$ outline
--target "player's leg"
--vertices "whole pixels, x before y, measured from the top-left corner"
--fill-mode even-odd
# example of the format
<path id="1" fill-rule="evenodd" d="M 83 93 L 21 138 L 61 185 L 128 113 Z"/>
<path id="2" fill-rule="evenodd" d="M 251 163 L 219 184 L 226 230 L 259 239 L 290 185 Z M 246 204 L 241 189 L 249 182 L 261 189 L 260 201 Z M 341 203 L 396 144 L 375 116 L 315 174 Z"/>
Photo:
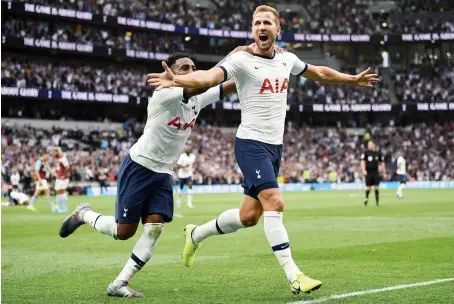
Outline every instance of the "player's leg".
<path id="1" fill-rule="evenodd" d="M 190 267 L 193 265 L 196 250 L 200 247 L 202 241 L 211 236 L 216 235 L 229 234 L 237 231 L 242 228 L 251 227 L 257 224 L 263 211 L 260 202 L 251 196 L 245 195 L 240 209 L 230 209 L 222 213 L 216 218 L 202 225 L 198 226 L 191 224 L 187 225 L 185 229 L 186 239 L 186 244 L 183 253 L 183 262 L 185 266 Z"/>
<path id="2" fill-rule="evenodd" d="M 130 257 L 120 273 L 115 280 L 111 282 L 107 289 L 107 295 L 119 297 L 127 297 L 131 298 L 136 297 L 144 297 L 144 295 L 135 291 L 128 286 L 134 275 L 141 270 L 150 259 L 156 247 L 157 241 L 162 231 L 164 224 L 164 219 L 162 215 L 158 214 L 152 214 L 145 217 L 144 222 L 144 230 L 134 246 Z"/>
<path id="3" fill-rule="evenodd" d="M 131 256 L 117 278 L 109 286 L 107 292 L 109 296 L 130 297 L 143 297 L 143 295 L 136 292 L 128 287 L 129 282 L 136 273 L 141 270 L 150 259 L 156 247 L 157 241 L 163 229 L 164 223 L 172 221 L 173 215 L 173 194 L 171 176 L 166 174 L 155 173 L 155 183 L 149 187 L 149 195 L 144 204 L 142 221 L 144 225 L 144 231 L 133 248 Z"/>
<path id="4" fill-rule="evenodd" d="M 35 191 L 33 195 L 30 203 L 27 207 L 27 209 L 32 211 L 36 211 L 36 210 L 35 206 L 37 197 L 40 196 L 43 191 L 37 184 Z"/>
<path id="5" fill-rule="evenodd" d="M 51 193 L 46 180 L 44 187 L 44 196 L 48 202 L 51 210 L 51 212 L 56 212 L 57 208 L 57 205 L 52 202 L 51 199 Z"/>
<path id="6" fill-rule="evenodd" d="M 185 179 L 183 178 L 179 178 L 179 184 L 177 196 L 176 207 L 179 208 L 181 207 L 181 201 L 182 191 L 184 187 L 185 183 Z"/>
<path id="7" fill-rule="evenodd" d="M 398 178 L 399 184 L 398 188 L 396 192 L 396 196 L 399 198 L 403 198 L 403 190 L 405 186 L 405 176 L 403 175 L 398 175 Z"/>
<path id="8" fill-rule="evenodd" d="M 193 182 L 191 177 L 187 178 L 188 191 L 187 198 L 187 207 L 190 208 L 194 208 L 193 204 L 192 203 L 192 192 Z"/>
<path id="9" fill-rule="evenodd" d="M 114 239 L 127 240 L 135 234 L 138 223 L 142 216 L 142 203 L 146 200 L 151 179 L 152 172 L 136 163 L 127 155 L 122 162 L 120 166 L 118 181 L 118 190 L 116 202 L 116 216 L 108 216 L 98 213 L 91 209 L 90 205 L 86 203 L 82 203 L 64 220 L 60 229 L 60 236 L 64 238 L 73 233 L 77 228 L 86 223 L 101 233 L 112 236 Z"/>
<path id="10" fill-rule="evenodd" d="M 379 206 L 379 187 L 378 182 L 375 186 L 374 184 L 375 196 L 376 202 L 376 206 Z"/>
<path id="11" fill-rule="evenodd" d="M 367 206 L 368 202 L 369 195 L 371 190 L 371 187 L 373 183 L 371 179 L 371 178 L 370 174 L 367 174 L 366 177 L 366 185 L 365 196 L 364 205 Z"/>
<path id="12" fill-rule="evenodd" d="M 57 179 L 55 183 L 56 196 L 57 204 L 57 212 L 67 212 L 68 210 L 68 202 L 67 193 L 66 189 L 67 189 L 69 183 L 69 179 Z"/>

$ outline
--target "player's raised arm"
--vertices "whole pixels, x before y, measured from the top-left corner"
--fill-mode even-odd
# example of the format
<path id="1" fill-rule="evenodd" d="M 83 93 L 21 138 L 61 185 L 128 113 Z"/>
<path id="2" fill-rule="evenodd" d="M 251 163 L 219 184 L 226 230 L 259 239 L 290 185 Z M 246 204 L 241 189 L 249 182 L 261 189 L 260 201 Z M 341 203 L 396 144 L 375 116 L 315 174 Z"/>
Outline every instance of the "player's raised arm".
<path id="1" fill-rule="evenodd" d="M 339 84 L 348 85 L 360 87 L 371 87 L 378 82 L 378 74 L 369 73 L 370 68 L 356 75 L 353 75 L 342 73 L 328 67 L 322 66 L 318 66 L 308 65 L 307 69 L 302 73 L 304 77 L 308 78 L 315 81 L 324 82 L 322 83 Z"/>
<path id="2" fill-rule="evenodd" d="M 167 65 L 164 61 L 162 65 L 165 71 L 162 73 L 156 73 L 148 74 L 148 83 L 153 86 L 158 88 L 156 90 L 158 91 L 163 88 L 173 87 L 196 88 L 202 88 L 211 87 L 222 82 L 227 80 L 227 74 L 222 67 L 215 67 L 209 70 L 205 71 L 197 71 L 189 74 L 183 75 L 175 75 Z"/>

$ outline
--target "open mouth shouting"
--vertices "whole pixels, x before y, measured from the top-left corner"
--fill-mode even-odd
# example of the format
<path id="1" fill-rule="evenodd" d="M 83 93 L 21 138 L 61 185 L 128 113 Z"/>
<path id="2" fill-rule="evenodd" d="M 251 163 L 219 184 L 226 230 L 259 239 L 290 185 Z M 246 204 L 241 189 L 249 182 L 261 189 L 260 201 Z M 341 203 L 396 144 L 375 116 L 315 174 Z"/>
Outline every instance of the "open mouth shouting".
<path id="1" fill-rule="evenodd" d="M 269 38 L 268 34 L 264 33 L 260 33 L 259 36 L 260 43 L 261 42 L 266 42 L 270 39 Z"/>

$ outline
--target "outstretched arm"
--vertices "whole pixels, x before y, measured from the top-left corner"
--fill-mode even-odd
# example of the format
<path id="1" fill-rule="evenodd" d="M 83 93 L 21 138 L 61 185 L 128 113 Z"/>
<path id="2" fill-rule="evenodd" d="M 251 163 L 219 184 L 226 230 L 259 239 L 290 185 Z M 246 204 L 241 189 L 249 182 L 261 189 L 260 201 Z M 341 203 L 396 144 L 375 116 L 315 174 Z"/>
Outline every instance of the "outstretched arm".
<path id="1" fill-rule="evenodd" d="M 318 66 L 308 65 L 307 71 L 303 72 L 303 76 L 312 80 L 317 81 L 324 83 L 337 84 L 348 85 L 362 87 L 371 87 L 378 82 L 378 75 L 369 73 L 370 68 L 356 75 L 353 75 L 342 73 L 328 67 L 322 66 Z"/>

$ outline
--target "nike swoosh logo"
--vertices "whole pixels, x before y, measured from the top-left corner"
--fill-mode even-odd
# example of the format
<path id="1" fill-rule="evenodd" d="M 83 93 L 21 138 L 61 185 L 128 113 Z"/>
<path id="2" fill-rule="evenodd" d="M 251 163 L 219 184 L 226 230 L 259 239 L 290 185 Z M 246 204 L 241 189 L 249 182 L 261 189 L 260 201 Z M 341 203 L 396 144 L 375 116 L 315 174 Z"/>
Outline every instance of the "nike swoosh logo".
<path id="1" fill-rule="evenodd" d="M 257 69 L 261 68 L 261 66 L 259 67 L 255 67 L 255 69 Z"/>

